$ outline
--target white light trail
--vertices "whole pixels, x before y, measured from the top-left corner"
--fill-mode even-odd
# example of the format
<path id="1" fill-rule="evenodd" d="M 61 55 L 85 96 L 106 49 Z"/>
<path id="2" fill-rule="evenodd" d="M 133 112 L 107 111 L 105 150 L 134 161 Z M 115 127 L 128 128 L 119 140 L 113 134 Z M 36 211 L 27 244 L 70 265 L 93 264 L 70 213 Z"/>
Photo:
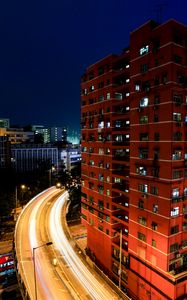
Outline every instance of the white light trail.
<path id="1" fill-rule="evenodd" d="M 62 208 L 66 201 L 68 197 L 68 193 L 66 192 L 60 196 L 53 206 L 50 215 L 50 230 L 53 241 L 57 248 L 63 256 L 63 257 L 70 267 L 77 278 L 88 292 L 93 299 L 98 300 L 102 300 L 111 299 L 113 296 L 107 290 L 103 288 L 102 284 L 98 281 L 86 267 L 82 262 L 73 249 L 65 235 L 61 225 L 61 216 Z"/>

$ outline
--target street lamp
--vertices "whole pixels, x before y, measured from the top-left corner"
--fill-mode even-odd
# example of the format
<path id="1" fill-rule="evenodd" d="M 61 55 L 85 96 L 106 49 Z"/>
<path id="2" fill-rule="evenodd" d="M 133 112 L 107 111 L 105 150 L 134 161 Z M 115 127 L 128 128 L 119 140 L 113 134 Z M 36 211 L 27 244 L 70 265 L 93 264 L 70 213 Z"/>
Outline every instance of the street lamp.
<path id="1" fill-rule="evenodd" d="M 49 187 L 51 187 L 52 183 L 52 172 L 56 171 L 55 170 L 55 168 L 53 165 L 49 170 Z"/>
<path id="2" fill-rule="evenodd" d="M 21 185 L 22 197 L 22 206 L 23 204 L 23 197 L 24 191 L 26 188 L 27 187 L 23 184 Z"/>
<path id="3" fill-rule="evenodd" d="M 37 249 L 45 246 L 49 246 L 53 244 L 52 242 L 48 242 L 46 243 L 41 245 L 33 248 L 33 258 L 34 272 L 34 284 L 35 296 L 35 300 L 37 300 L 37 292 L 36 277 L 36 271 L 35 256 L 35 250 L 37 250 Z"/>

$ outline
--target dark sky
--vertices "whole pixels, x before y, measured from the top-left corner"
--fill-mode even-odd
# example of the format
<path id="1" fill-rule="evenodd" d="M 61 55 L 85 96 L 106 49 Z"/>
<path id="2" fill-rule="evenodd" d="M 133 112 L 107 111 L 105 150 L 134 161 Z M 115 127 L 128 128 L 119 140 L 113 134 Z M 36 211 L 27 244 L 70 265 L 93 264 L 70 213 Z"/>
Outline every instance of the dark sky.
<path id="1" fill-rule="evenodd" d="M 158 20 L 156 11 L 157 5 L 162 2 L 155 0 L 143 1 L 123 0 L 39 0 L 3 0 L 0 5 L 0 117 L 9 118 L 12 125 L 17 124 L 23 125 L 30 124 L 42 124 L 52 126 L 60 126 L 66 124 L 74 128 L 79 127 L 80 113 L 80 78 L 87 66 L 111 53 L 118 53 L 129 44 L 129 32 L 151 19 Z M 187 25 L 187 0 L 169 0 L 163 5 L 162 22 L 173 18 Z"/>

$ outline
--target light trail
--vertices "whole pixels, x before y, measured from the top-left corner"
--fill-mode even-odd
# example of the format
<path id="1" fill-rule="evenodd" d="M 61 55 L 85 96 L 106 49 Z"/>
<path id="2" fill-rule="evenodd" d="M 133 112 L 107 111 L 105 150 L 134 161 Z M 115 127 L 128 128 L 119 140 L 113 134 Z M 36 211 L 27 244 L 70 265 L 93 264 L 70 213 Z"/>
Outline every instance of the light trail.
<path id="1" fill-rule="evenodd" d="M 62 208 L 66 201 L 68 197 L 68 193 L 66 192 L 60 196 L 53 206 L 50 213 L 50 229 L 51 235 L 53 242 L 62 255 L 68 265 L 71 269 L 74 274 L 77 278 L 82 284 L 92 298 L 96 300 L 101 300 L 112 299 L 114 295 L 111 295 L 103 286 L 93 275 L 86 267 L 82 262 L 78 256 L 74 251 L 67 238 L 62 228 L 61 221 L 61 214 Z"/>

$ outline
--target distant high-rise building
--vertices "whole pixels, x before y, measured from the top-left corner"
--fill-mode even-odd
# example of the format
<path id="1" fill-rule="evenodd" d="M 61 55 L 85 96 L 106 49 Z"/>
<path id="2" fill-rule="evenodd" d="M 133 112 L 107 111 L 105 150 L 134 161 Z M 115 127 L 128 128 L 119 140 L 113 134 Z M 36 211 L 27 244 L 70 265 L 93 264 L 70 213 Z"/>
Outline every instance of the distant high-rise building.
<path id="1" fill-rule="evenodd" d="M 111 55 L 88 67 L 82 78 L 81 114 L 82 138 L 82 222 L 87 226 L 87 253 L 120 287 L 127 289 L 131 298 L 142 300 L 155 299 L 160 300 L 187 299 L 187 163 L 187 69 L 186 65 L 187 57 L 187 27 L 171 19 L 163 25 L 150 21 L 131 32 L 129 48 L 125 49 L 121 55 Z"/>
<path id="2" fill-rule="evenodd" d="M 44 129 L 44 143 L 49 143 L 58 142 L 67 141 L 67 131 L 65 127 L 49 127 Z"/>

